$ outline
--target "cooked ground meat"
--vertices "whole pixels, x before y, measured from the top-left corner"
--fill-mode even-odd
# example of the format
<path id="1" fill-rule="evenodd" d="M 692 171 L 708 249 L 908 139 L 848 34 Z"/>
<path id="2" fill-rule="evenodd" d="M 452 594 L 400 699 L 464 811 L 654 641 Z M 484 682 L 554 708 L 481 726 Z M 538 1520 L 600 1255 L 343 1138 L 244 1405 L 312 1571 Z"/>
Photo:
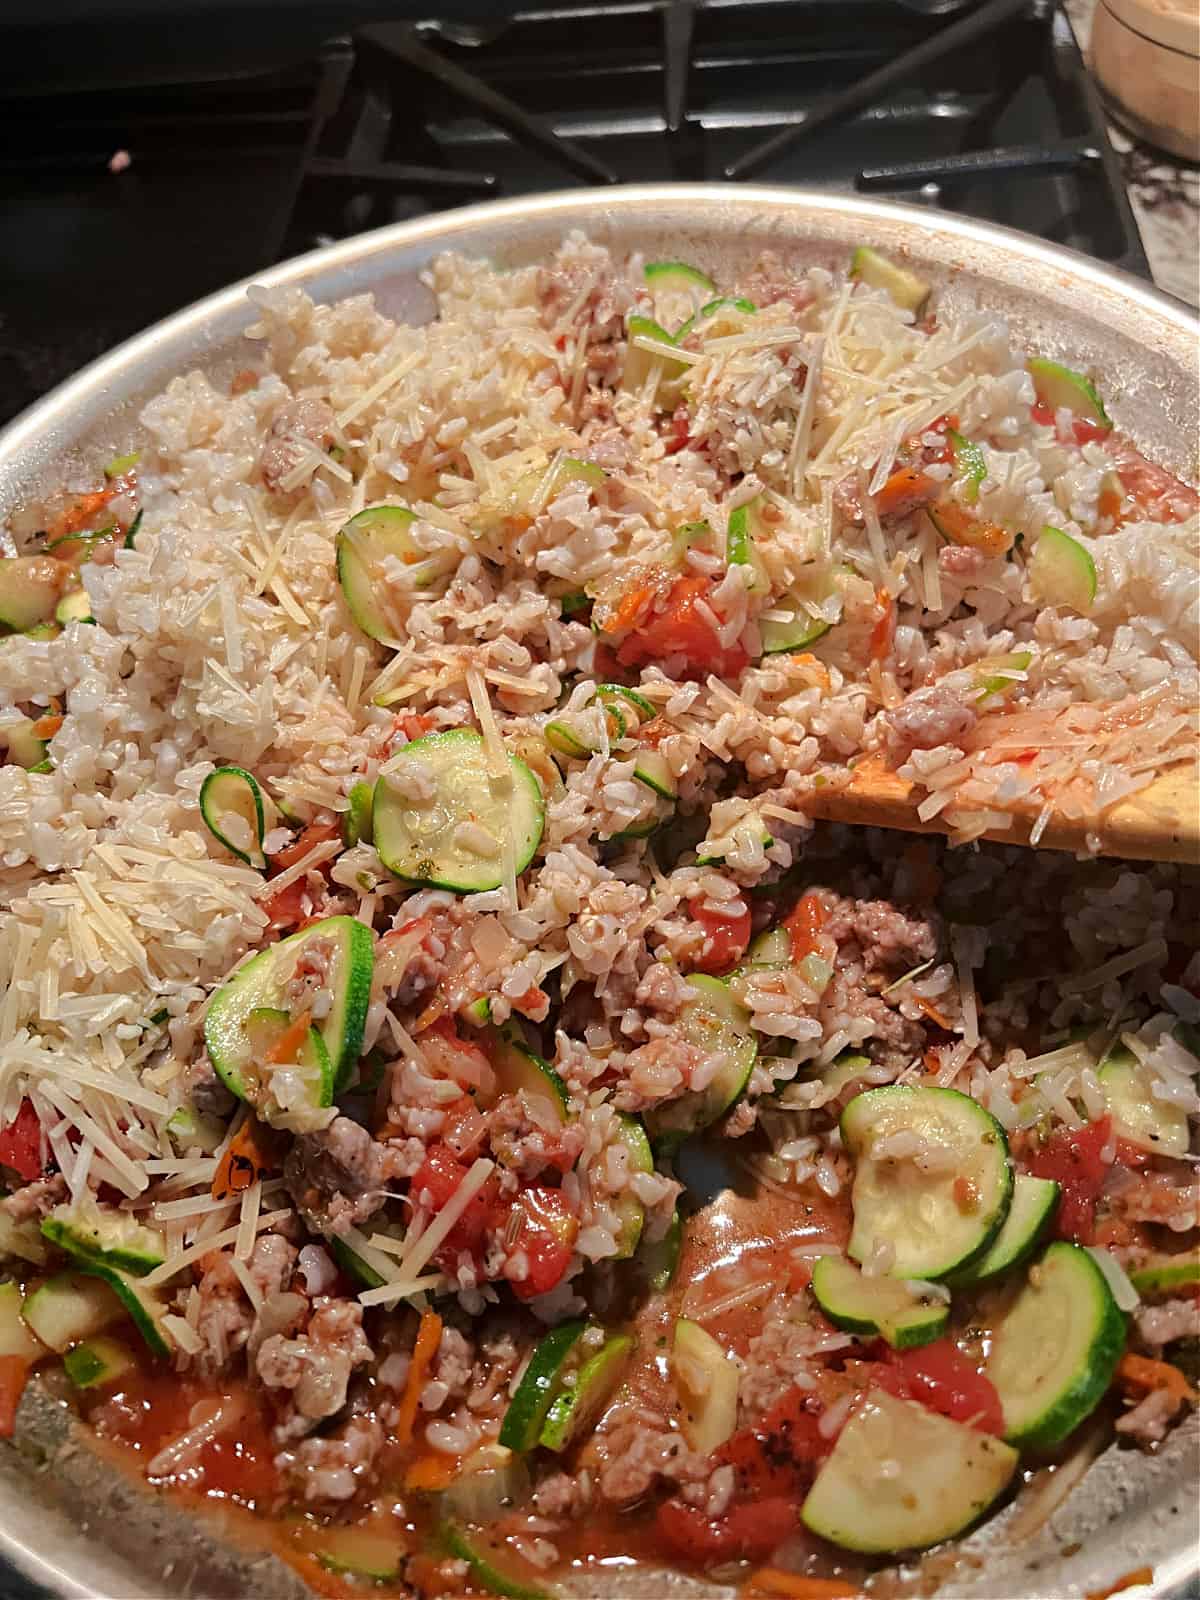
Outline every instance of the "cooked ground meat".
<path id="1" fill-rule="evenodd" d="M 824 930 L 842 946 L 856 946 L 866 973 L 881 973 L 894 976 L 936 956 L 939 946 L 938 930 L 932 918 L 918 918 L 884 900 L 853 900 L 838 896 L 825 896 L 829 914 Z"/>
<path id="2" fill-rule="evenodd" d="M 545 1517 L 564 1520 L 581 1514 L 592 1502 L 592 1476 L 586 1469 L 574 1476 L 565 1472 L 555 1472 L 541 1482 L 534 1491 L 534 1504 L 539 1514 Z"/>
<path id="3" fill-rule="evenodd" d="M 1200 1300 L 1178 1298 L 1153 1305 L 1144 1305 L 1135 1312 L 1134 1320 L 1139 1338 L 1143 1344 L 1156 1353 L 1166 1345 L 1185 1338 L 1200 1338 Z"/>
<path id="4" fill-rule="evenodd" d="M 0 1209 L 15 1222 L 38 1221 L 58 1204 L 67 1198 L 68 1191 L 66 1181 L 59 1173 L 35 1180 L 0 1200 Z"/>
<path id="5" fill-rule="evenodd" d="M 957 693 L 943 686 L 934 685 L 911 694 L 902 704 L 884 713 L 889 732 L 888 757 L 896 765 L 903 763 L 915 749 L 931 749 L 943 745 L 959 745 L 974 729 L 979 716 L 973 706 L 964 702 Z"/>
<path id="6" fill-rule="evenodd" d="M 384 1428 L 378 1420 L 368 1414 L 351 1417 L 335 1431 L 304 1439 L 295 1446 L 276 1457 L 276 1464 L 289 1480 L 302 1500 L 308 1503 L 322 1502 L 339 1503 L 349 1500 L 372 1475 L 376 1460 L 385 1442 Z"/>
<path id="7" fill-rule="evenodd" d="M 183 1075 L 184 1091 L 198 1113 L 221 1118 L 229 1116 L 235 1107 L 234 1097 L 217 1075 L 207 1055 L 202 1053 L 196 1060 L 189 1064 Z"/>
<path id="8" fill-rule="evenodd" d="M 259 470 L 265 486 L 272 493 L 282 492 L 282 481 L 307 455 L 306 445 L 314 445 L 323 451 L 334 441 L 334 414 L 326 402 L 312 397 L 294 401 L 282 407 L 271 421 L 259 459 Z"/>
<path id="9" fill-rule="evenodd" d="M 1130 1438 L 1136 1443 L 1147 1447 L 1157 1445 L 1165 1436 L 1175 1416 L 1188 1403 L 1184 1398 L 1165 1389 L 1153 1389 L 1133 1409 L 1117 1419 L 1115 1426 L 1116 1432 Z"/>
<path id="10" fill-rule="evenodd" d="M 1184 1232 L 1200 1226 L 1200 1185 L 1177 1185 L 1165 1173 L 1151 1173 L 1128 1183 L 1114 1192 L 1111 1197 L 1112 1205 L 1129 1220 L 1161 1224 L 1176 1232 Z"/>
<path id="11" fill-rule="evenodd" d="M 710 1467 L 709 1458 L 690 1450 L 681 1433 L 663 1429 L 639 1415 L 618 1421 L 594 1437 L 594 1457 L 598 1464 L 597 1485 L 602 1499 L 621 1504 L 640 1499 L 658 1482 L 684 1484 L 706 1477 Z"/>
<path id="12" fill-rule="evenodd" d="M 362 1308 L 357 1302 L 324 1297 L 314 1302 L 314 1311 L 304 1333 L 292 1339 L 277 1333 L 263 1341 L 254 1364 L 259 1378 L 269 1388 L 292 1390 L 297 1415 L 310 1423 L 332 1416 L 345 1404 L 350 1376 L 354 1368 L 371 1360 L 373 1352 L 362 1330 Z M 284 1423 L 288 1437 L 295 1432 Z"/>
<path id="13" fill-rule="evenodd" d="M 263 1319 L 267 1317 L 272 1334 L 296 1326 L 308 1310 L 305 1295 L 283 1293 L 289 1287 L 297 1255 L 296 1247 L 278 1234 L 264 1234 L 257 1240 L 246 1267 L 263 1299 L 263 1311 L 256 1313 L 232 1264 L 232 1255 L 228 1250 L 208 1259 L 209 1264 L 199 1283 L 200 1309 L 196 1329 L 205 1346 L 195 1359 L 199 1370 L 214 1373 L 224 1370 L 236 1354 L 248 1346 L 252 1354 L 264 1332 Z"/>
<path id="14" fill-rule="evenodd" d="M 978 577 L 988 565 L 991 558 L 984 551 L 968 546 L 950 544 L 941 547 L 938 552 L 938 565 L 940 570 L 949 576 L 964 580 L 968 580 Z"/>
<path id="15" fill-rule="evenodd" d="M 577 1122 L 565 1124 L 550 1101 L 523 1093 L 501 1097 L 487 1118 L 492 1155 L 503 1165 L 527 1182 L 533 1182 L 545 1171 L 562 1173 L 573 1167 L 584 1146 L 585 1134 Z"/>
<path id="16" fill-rule="evenodd" d="M 371 1217 L 387 1200 L 386 1184 L 397 1175 L 396 1152 L 373 1139 L 366 1130 L 348 1118 L 340 1115 L 326 1130 L 297 1137 L 287 1156 L 283 1171 L 284 1180 L 298 1210 L 314 1233 L 341 1233 Z"/>

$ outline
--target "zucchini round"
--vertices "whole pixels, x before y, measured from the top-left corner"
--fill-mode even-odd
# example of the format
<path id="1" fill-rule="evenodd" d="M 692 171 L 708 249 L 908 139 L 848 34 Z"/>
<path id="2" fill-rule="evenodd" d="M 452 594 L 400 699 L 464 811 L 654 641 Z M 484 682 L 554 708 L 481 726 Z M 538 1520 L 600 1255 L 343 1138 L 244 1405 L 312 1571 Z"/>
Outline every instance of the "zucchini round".
<path id="1" fill-rule="evenodd" d="M 494 778 L 481 735 L 466 728 L 424 735 L 403 747 L 398 759 L 422 764 L 419 769 L 434 787 L 429 803 L 416 803 L 403 797 L 384 775 L 376 783 L 373 812 L 375 846 L 386 867 L 398 877 L 463 894 L 498 888 L 505 881 L 505 853 L 511 852 L 516 875 L 528 867 L 542 838 L 545 805 L 538 781 L 524 761 L 507 751 L 507 782 Z"/>
<path id="2" fill-rule="evenodd" d="M 556 1326 L 541 1339 L 527 1365 L 503 1418 L 498 1438 L 498 1444 L 519 1453 L 525 1452 L 537 1445 L 546 1416 L 559 1383 L 561 1370 L 587 1325 L 583 1320 L 576 1320 Z"/>
<path id="3" fill-rule="evenodd" d="M 413 590 L 428 589 L 457 559 L 457 553 L 431 555 L 419 548 L 409 530 L 417 515 L 403 505 L 380 505 L 364 509 L 343 526 L 336 539 L 336 559 L 338 576 L 347 606 L 360 629 L 373 638 L 385 641 L 395 637 L 398 626 L 387 605 L 389 582 L 383 567 L 390 557 L 408 569 Z"/>
<path id="4" fill-rule="evenodd" d="M 1055 1181 L 1016 1173 L 1010 1208 L 1001 1229 L 985 1253 L 952 1277 L 956 1286 L 975 1285 L 991 1279 L 1023 1262 L 1031 1255 L 1048 1229 L 1059 1204 L 1060 1187 Z"/>
<path id="5" fill-rule="evenodd" d="M 597 1351 L 582 1364 L 574 1375 L 575 1382 L 561 1386 L 550 1403 L 539 1437 L 540 1446 L 559 1453 L 577 1440 L 586 1427 L 598 1417 L 605 1404 L 619 1384 L 634 1350 L 635 1340 L 631 1334 L 618 1334 L 607 1338 Z"/>
<path id="6" fill-rule="evenodd" d="M 923 1294 L 907 1282 L 887 1277 L 866 1278 L 855 1265 L 838 1256 L 819 1257 L 813 1269 L 811 1289 L 822 1311 L 834 1325 L 851 1332 L 881 1335 L 894 1349 L 908 1349 L 929 1343 L 941 1336 L 949 1320 L 949 1302 L 929 1293 Z"/>
<path id="7" fill-rule="evenodd" d="M 995 1333 L 985 1371 L 1000 1397 L 1007 1440 L 1024 1448 L 1047 1449 L 1061 1442 L 1093 1411 L 1108 1390 L 1126 1342 L 1125 1322 L 1101 1269 L 1083 1247 L 1057 1240 L 1030 1269 L 1028 1281 Z"/>
<path id="8" fill-rule="evenodd" d="M 1002 1227 L 1011 1201 L 1013 1177 L 1004 1130 L 985 1108 L 965 1094 L 946 1088 L 891 1085 L 854 1096 L 841 1115 L 842 1142 L 857 1160 L 853 1196 L 854 1225 L 847 1253 L 858 1262 L 871 1260 L 881 1248 L 891 1253 L 890 1273 L 898 1278 L 940 1279 L 966 1266 L 986 1251 Z M 887 1141 L 906 1134 L 921 1141 L 915 1156 L 876 1155 Z"/>
<path id="9" fill-rule="evenodd" d="M 265 832 L 275 824 L 278 812 L 253 775 L 241 767 L 226 765 L 217 768 L 205 778 L 201 787 L 199 801 L 202 818 L 212 834 L 233 854 L 246 863 L 261 870 L 267 865 L 262 845 Z M 229 837 L 229 817 L 237 818 L 249 831 L 249 840 L 239 835 L 237 839 Z"/>
<path id="10" fill-rule="evenodd" d="M 889 1554 L 928 1547 L 959 1534 L 977 1520 L 1007 1487 L 1019 1463 L 1017 1452 L 997 1438 L 878 1389 L 869 1391 L 841 1432 L 833 1451 L 820 1469 L 802 1509 L 802 1520 L 812 1532 L 846 1549 L 867 1554 Z"/>
<path id="11" fill-rule="evenodd" d="M 757 1044 L 749 1024 L 749 1014 L 733 997 L 727 982 L 702 973 L 692 975 L 685 980 L 696 996 L 683 1007 L 678 1026 L 680 1037 L 707 1055 L 719 1052 L 725 1057 L 722 1065 L 705 1089 L 685 1094 L 647 1112 L 644 1122 L 652 1142 L 673 1145 L 716 1120 L 735 1103 L 747 1086 L 757 1055 Z"/>

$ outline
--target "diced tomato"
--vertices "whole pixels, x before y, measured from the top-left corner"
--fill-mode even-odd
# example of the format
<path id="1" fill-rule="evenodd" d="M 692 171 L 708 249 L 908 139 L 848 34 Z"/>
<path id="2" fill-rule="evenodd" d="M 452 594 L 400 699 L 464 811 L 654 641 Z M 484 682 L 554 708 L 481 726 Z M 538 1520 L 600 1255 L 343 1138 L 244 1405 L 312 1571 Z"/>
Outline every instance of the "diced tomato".
<path id="1" fill-rule="evenodd" d="M 686 447 L 689 441 L 690 418 L 687 406 L 681 403 L 676 409 L 664 434 L 664 454 L 669 455 L 677 453 Z"/>
<path id="2" fill-rule="evenodd" d="M 331 821 L 310 823 L 290 844 L 269 858 L 271 867 L 276 872 L 282 872 L 293 866 L 317 845 L 340 837 L 340 824 Z"/>
<path id="3" fill-rule="evenodd" d="M 492 1210 L 498 1195 L 498 1180 L 492 1175 L 471 1200 L 448 1234 L 435 1259 L 453 1268 L 460 1253 L 475 1253 L 483 1242 Z M 409 1192 L 415 1203 L 427 1191 L 433 1213 L 439 1213 L 455 1195 L 468 1170 L 445 1143 L 436 1143 L 429 1148 L 425 1161 L 411 1181 Z"/>
<path id="4" fill-rule="evenodd" d="M 697 604 L 709 596 L 712 589 L 710 579 L 698 576 L 685 576 L 676 580 L 669 591 L 665 607 L 646 616 L 623 641 L 617 652 L 618 660 L 625 666 L 657 663 L 672 657 L 682 657 L 688 674 L 698 676 L 736 674 L 747 664 L 748 656 L 739 644 L 723 646 L 709 621 L 697 612 Z"/>
<path id="5" fill-rule="evenodd" d="M 824 903 L 818 894 L 810 891 L 802 896 L 784 922 L 789 937 L 792 958 L 796 963 L 819 950 L 821 934 L 827 920 L 827 914 Z"/>
<path id="6" fill-rule="evenodd" d="M 931 499 L 939 487 L 936 481 L 927 476 L 918 466 L 902 465 L 890 474 L 875 497 L 875 507 L 880 518 L 900 516 Z"/>
<path id="7" fill-rule="evenodd" d="M 0 1438 L 11 1438 L 14 1431 L 16 1414 L 29 1372 L 29 1365 L 23 1356 L 3 1355 L 0 1359 Z"/>
<path id="8" fill-rule="evenodd" d="M 734 1503 L 720 1518 L 710 1518 L 701 1510 L 676 1499 L 666 1501 L 658 1508 L 656 1524 L 659 1537 L 673 1555 L 699 1566 L 707 1566 L 738 1559 L 761 1560 L 770 1555 L 796 1528 L 799 1508 L 793 1498 L 773 1497 L 767 1499 Z"/>
<path id="9" fill-rule="evenodd" d="M 1080 446 L 1099 439 L 1107 438 L 1111 432 L 1111 427 L 1106 427 L 1089 419 L 1072 416 L 1071 429 L 1073 441 Z M 1056 423 L 1056 412 L 1043 401 L 1037 401 L 1031 408 L 1031 419 L 1039 425 L 1055 427 Z"/>
<path id="10" fill-rule="evenodd" d="M 268 917 L 270 928 L 277 931 L 298 927 L 305 919 L 305 900 L 307 886 L 302 876 L 279 891 L 264 898 L 262 905 Z M 298 862 L 317 845 L 340 838 L 340 824 L 336 822 L 310 824 L 289 844 L 268 859 L 272 875 L 283 872 Z M 327 877 L 332 861 L 321 864 L 319 870 Z"/>
<path id="11" fill-rule="evenodd" d="M 31 1101 L 24 1098 L 14 1120 L 6 1127 L 0 1130 L 0 1165 L 10 1168 L 28 1183 L 42 1176 L 43 1168 L 41 1150 L 41 1126 Z"/>
<path id="12" fill-rule="evenodd" d="M 1028 1169 L 1032 1175 L 1056 1181 L 1061 1185 L 1062 1193 L 1056 1223 L 1056 1236 L 1086 1245 L 1094 1241 L 1096 1204 L 1110 1166 L 1101 1157 L 1111 1135 L 1111 1119 L 1107 1116 L 1077 1129 L 1060 1129 L 1029 1158 Z"/>
<path id="13" fill-rule="evenodd" d="M 1109 453 L 1115 464 L 1121 484 L 1143 518 L 1160 523 L 1171 523 L 1185 520 L 1200 508 L 1200 492 L 1147 458 L 1127 438 L 1113 433 L 1110 437 Z"/>
<path id="14" fill-rule="evenodd" d="M 725 916 L 710 907 L 707 902 L 693 903 L 691 916 L 705 930 L 705 941 L 700 957 L 694 962 L 698 970 L 715 975 L 723 974 L 737 963 L 745 952 L 751 933 L 752 913 L 740 898 L 736 903 L 744 908 L 733 916 Z"/>
<path id="15" fill-rule="evenodd" d="M 720 1462 L 734 1466 L 740 1496 L 796 1494 L 806 1488 L 816 1463 L 833 1448 L 834 1439 L 821 1436 L 817 1415 L 807 1409 L 808 1392 L 797 1387 L 783 1396 L 758 1423 L 735 1433 L 717 1453 Z"/>
<path id="16" fill-rule="evenodd" d="M 951 1419 L 969 1424 L 980 1431 L 1001 1435 L 1004 1430 L 1002 1411 L 997 1391 L 988 1378 L 948 1339 L 941 1339 L 917 1349 L 902 1351 L 887 1350 L 885 1361 L 900 1372 L 911 1398 Z"/>
<path id="17" fill-rule="evenodd" d="M 517 1297 L 526 1300 L 549 1291 L 561 1281 L 570 1263 L 580 1224 L 559 1189 L 534 1186 L 521 1191 L 514 1203 L 492 1218 L 497 1229 L 508 1243 L 510 1255 L 523 1252 L 528 1264 L 526 1274 L 510 1281 Z M 513 1210 L 521 1212 L 520 1223 L 513 1222 Z"/>

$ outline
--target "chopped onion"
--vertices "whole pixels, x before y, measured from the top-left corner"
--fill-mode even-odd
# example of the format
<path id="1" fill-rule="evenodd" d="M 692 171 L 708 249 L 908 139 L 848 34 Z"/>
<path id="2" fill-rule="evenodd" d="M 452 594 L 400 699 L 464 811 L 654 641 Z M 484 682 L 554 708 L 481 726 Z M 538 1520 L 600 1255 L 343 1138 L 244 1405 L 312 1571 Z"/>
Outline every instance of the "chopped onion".
<path id="1" fill-rule="evenodd" d="M 1140 1295 L 1116 1258 L 1104 1247 L 1084 1247 L 1104 1275 L 1118 1307 L 1122 1312 L 1130 1312 L 1140 1304 Z"/>

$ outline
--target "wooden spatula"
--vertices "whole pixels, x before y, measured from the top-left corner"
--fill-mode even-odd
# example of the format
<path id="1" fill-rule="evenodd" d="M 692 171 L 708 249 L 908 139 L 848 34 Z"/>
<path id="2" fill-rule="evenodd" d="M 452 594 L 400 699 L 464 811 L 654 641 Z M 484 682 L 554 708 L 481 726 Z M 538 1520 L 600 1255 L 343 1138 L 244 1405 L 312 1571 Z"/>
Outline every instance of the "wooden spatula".
<path id="1" fill-rule="evenodd" d="M 1088 835 L 1100 840 L 1100 854 L 1137 860 L 1156 860 L 1200 864 L 1200 759 L 1190 758 L 1166 769 L 1149 786 L 1097 815 L 1074 817 L 1054 812 L 1038 839 L 1038 847 L 1090 854 Z M 870 755 L 848 770 L 844 781 L 832 778 L 806 795 L 801 805 L 810 816 L 851 824 L 884 827 L 908 832 L 949 834 L 955 831 L 941 814 L 923 822 L 916 810 L 926 792 L 889 769 L 880 756 Z M 980 837 L 1013 844 L 1028 844 L 1041 805 L 1001 807 L 1013 816 L 1012 828 L 987 829 Z"/>

